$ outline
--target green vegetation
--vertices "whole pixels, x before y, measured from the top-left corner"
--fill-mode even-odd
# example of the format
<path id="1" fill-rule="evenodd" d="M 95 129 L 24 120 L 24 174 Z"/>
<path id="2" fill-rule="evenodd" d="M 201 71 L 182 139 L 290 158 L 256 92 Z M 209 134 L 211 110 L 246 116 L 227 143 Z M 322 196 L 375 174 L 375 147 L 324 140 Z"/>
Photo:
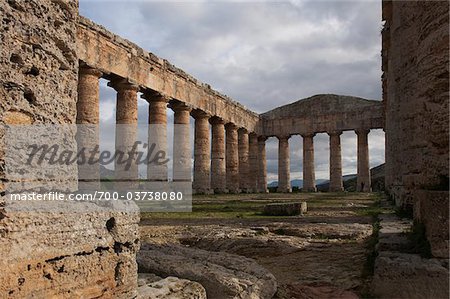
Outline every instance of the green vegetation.
<path id="1" fill-rule="evenodd" d="M 367 259 L 364 265 L 363 271 L 362 273 L 362 277 L 365 278 L 372 276 L 374 272 L 374 267 L 376 258 L 378 255 L 376 248 L 378 241 L 380 226 L 380 222 L 378 218 L 378 216 L 374 216 L 374 221 L 372 225 L 373 230 L 371 235 L 368 239 L 366 244 L 366 248 L 368 251 Z"/>
<path id="2" fill-rule="evenodd" d="M 142 219 L 199 219 L 218 218 L 222 219 L 243 218 L 251 218 L 255 219 L 262 218 L 288 218 L 293 216 L 263 216 L 263 210 L 265 205 L 271 203 L 277 203 L 297 201 L 307 201 L 309 210 L 319 209 L 326 207 L 351 208 L 357 215 L 366 216 L 370 216 L 378 212 L 379 207 L 373 207 L 372 202 L 379 199 L 379 195 L 375 194 L 338 192 L 334 193 L 325 193 L 268 194 L 242 194 L 238 195 L 234 194 L 210 195 L 197 195 L 193 197 L 192 213 L 154 213 L 144 212 L 140 215 Z"/>

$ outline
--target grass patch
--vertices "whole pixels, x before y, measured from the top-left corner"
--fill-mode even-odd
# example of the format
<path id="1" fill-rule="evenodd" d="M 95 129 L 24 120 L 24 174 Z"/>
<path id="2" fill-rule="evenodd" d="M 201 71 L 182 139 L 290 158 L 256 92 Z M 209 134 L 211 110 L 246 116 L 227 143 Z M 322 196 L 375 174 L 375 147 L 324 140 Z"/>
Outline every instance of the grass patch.
<path id="1" fill-rule="evenodd" d="M 371 207 L 367 208 L 363 213 L 371 216 L 373 221 L 372 224 L 372 235 L 368 239 L 366 244 L 366 248 L 368 252 L 367 256 L 366 261 L 363 268 L 362 275 L 363 278 L 367 278 L 373 276 L 374 271 L 375 261 L 378 255 L 376 248 L 378 242 L 379 236 L 379 232 L 381 227 L 380 224 L 379 214 L 385 211 L 382 207 L 382 202 L 380 196 L 374 203 Z"/>
<path id="2" fill-rule="evenodd" d="M 287 218 L 290 216 L 264 216 L 263 212 L 265 204 L 276 203 L 307 201 L 309 209 L 324 207 L 342 207 L 342 204 L 349 202 L 369 204 L 378 198 L 376 194 L 350 193 L 298 193 L 297 195 L 287 194 L 227 194 L 205 195 L 195 195 L 193 199 L 192 208 L 192 212 L 168 213 L 155 213 L 143 212 L 141 215 L 141 219 L 206 219 L 217 218 L 222 219 L 245 218 L 253 218 L 257 219 L 262 218 Z M 362 211 L 361 213 L 372 215 L 378 211 Z"/>
<path id="3" fill-rule="evenodd" d="M 365 208 L 363 208 L 356 210 L 356 214 L 362 216 L 370 216 L 375 220 L 373 221 L 377 221 L 378 217 L 379 214 L 385 212 L 385 208 L 382 207 L 380 198 L 377 198 L 373 203 L 373 204 Z"/>
<path id="4" fill-rule="evenodd" d="M 376 248 L 378 241 L 380 226 L 380 222 L 378 218 L 379 217 L 377 217 L 372 225 L 373 230 L 372 234 L 369 239 L 368 239 L 366 244 L 366 248 L 368 252 L 367 258 L 363 268 L 362 275 L 363 278 L 366 278 L 374 275 L 374 269 L 375 261 L 378 255 Z"/>

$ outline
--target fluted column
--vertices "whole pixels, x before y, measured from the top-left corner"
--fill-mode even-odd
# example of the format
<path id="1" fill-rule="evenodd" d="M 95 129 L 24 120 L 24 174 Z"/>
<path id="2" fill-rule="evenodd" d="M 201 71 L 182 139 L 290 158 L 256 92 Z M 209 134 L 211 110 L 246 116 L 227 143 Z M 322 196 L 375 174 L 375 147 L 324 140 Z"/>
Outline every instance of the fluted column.
<path id="1" fill-rule="evenodd" d="M 168 157 L 167 134 L 167 106 L 169 99 L 159 94 L 148 91 L 141 96 L 149 102 L 149 114 L 148 121 L 149 125 L 148 130 L 148 151 L 152 156 L 149 156 L 147 167 L 147 180 L 155 182 L 164 182 L 168 180 L 168 167 L 167 163 L 160 163 L 160 161 L 153 161 L 152 157 L 157 154 L 161 155 L 161 161 L 165 161 Z"/>
<path id="2" fill-rule="evenodd" d="M 170 104 L 170 106 L 174 112 L 174 125 L 173 148 L 173 182 L 182 181 L 189 182 L 191 181 L 192 157 L 190 139 L 190 114 L 191 108 L 180 102 L 175 102 Z"/>
<path id="3" fill-rule="evenodd" d="M 239 162 L 239 186 L 242 192 L 251 192 L 249 185 L 249 138 L 248 131 L 242 128 L 238 130 L 238 140 Z"/>
<path id="4" fill-rule="evenodd" d="M 210 118 L 210 122 L 212 126 L 211 159 L 211 187 L 215 193 L 223 193 L 227 192 L 226 185 L 226 176 L 225 153 L 225 134 L 224 121 L 217 117 Z"/>
<path id="5" fill-rule="evenodd" d="M 330 180 L 329 191 L 336 192 L 343 191 L 342 168 L 341 146 L 340 139 L 341 131 L 337 131 L 328 133 L 330 137 Z"/>
<path id="6" fill-rule="evenodd" d="M 99 79 L 103 74 L 98 70 L 86 67 L 81 67 L 79 71 L 78 86 L 77 115 L 76 123 L 82 126 L 78 126 L 77 137 L 77 145 L 79 150 L 83 149 L 87 152 L 98 152 L 99 145 Z M 100 170 L 98 162 L 93 165 L 86 163 L 78 165 L 79 190 L 96 190 L 100 188 Z M 99 152 L 93 157 L 98 159 Z"/>
<path id="7" fill-rule="evenodd" d="M 258 136 L 258 156 L 257 154 L 258 162 L 258 169 L 257 186 L 258 192 L 262 193 L 266 193 L 268 192 L 267 185 L 267 170 L 266 151 L 265 147 L 267 138 L 266 136 Z"/>
<path id="8" fill-rule="evenodd" d="M 226 184 L 227 188 L 230 193 L 239 193 L 239 166 L 238 143 L 238 136 L 237 127 L 234 123 L 229 123 L 225 126 L 226 132 Z"/>
<path id="9" fill-rule="evenodd" d="M 279 140 L 278 157 L 278 187 L 277 192 L 291 192 L 290 177 L 290 165 L 289 144 L 289 140 L 290 136 L 277 136 Z"/>
<path id="10" fill-rule="evenodd" d="M 368 139 L 368 135 L 371 130 L 356 130 L 357 138 L 357 191 L 362 192 L 371 192 L 371 180 L 370 171 L 369 156 Z"/>
<path id="11" fill-rule="evenodd" d="M 249 190 L 251 192 L 258 192 L 258 180 L 259 172 L 258 149 L 258 137 L 256 133 L 250 133 L 249 136 L 249 174 L 248 178 Z"/>
<path id="12" fill-rule="evenodd" d="M 192 111 L 192 115 L 195 119 L 194 156 L 194 171 L 193 188 L 193 192 L 199 194 L 207 194 L 211 193 L 210 182 L 210 142 L 209 115 L 206 113 L 198 110 Z"/>
<path id="13" fill-rule="evenodd" d="M 139 185 L 138 178 L 138 166 L 136 162 L 137 140 L 137 122 L 138 118 L 137 97 L 139 86 L 128 82 L 122 79 L 123 80 L 116 80 L 109 83 L 117 92 L 116 115 L 116 133 L 115 137 L 116 153 L 120 153 L 123 154 L 123 159 L 115 159 L 115 181 L 116 188 L 122 191 L 126 191 L 134 189 Z"/>
<path id="14" fill-rule="evenodd" d="M 79 71 L 78 84 L 77 116 L 77 124 L 92 124 L 99 125 L 99 78 L 103 75 L 100 71 L 92 68 L 86 67 L 80 67 Z"/>
<path id="15" fill-rule="evenodd" d="M 310 134 L 306 134 L 302 135 L 303 139 L 303 186 L 302 190 L 306 192 L 316 192 L 315 176 L 314 153 L 314 144 L 313 140 L 315 135 L 316 134 L 312 133 Z"/>

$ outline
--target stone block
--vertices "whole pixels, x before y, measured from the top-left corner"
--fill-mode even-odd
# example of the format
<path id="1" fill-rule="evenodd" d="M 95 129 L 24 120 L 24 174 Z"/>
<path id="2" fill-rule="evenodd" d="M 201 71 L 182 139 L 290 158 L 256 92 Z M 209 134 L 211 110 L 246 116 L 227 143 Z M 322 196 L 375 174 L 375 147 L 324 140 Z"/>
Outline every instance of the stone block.
<path id="1" fill-rule="evenodd" d="M 448 261 L 435 259 L 425 259 L 416 254 L 407 254 L 386 251 L 380 253 L 376 260 L 373 280 L 372 281 L 372 294 L 378 298 L 406 298 L 410 299 L 417 298 L 428 298 L 445 299 L 449 297 L 449 276 Z"/>
<path id="2" fill-rule="evenodd" d="M 305 202 L 298 202 L 294 203 L 278 203 L 268 204 L 264 206 L 264 212 L 263 210 L 264 215 L 273 216 L 289 216 L 302 215 L 306 213 L 307 211 L 307 203 Z"/>
<path id="3" fill-rule="evenodd" d="M 277 289 L 277 283 L 275 278 L 271 273 L 251 259 L 236 255 L 223 252 L 213 252 L 204 250 L 173 245 L 164 245 L 146 244 L 142 246 L 137 258 L 140 272 L 146 272 L 153 273 L 162 277 L 173 276 L 198 282 L 205 288 L 208 298 L 221 299 L 243 298 L 254 299 L 268 299 L 273 297 Z"/>
<path id="4" fill-rule="evenodd" d="M 423 223 L 426 229 L 426 236 L 431 246 L 432 256 L 440 258 L 449 258 L 449 195 L 448 191 L 418 190 L 415 195 L 415 219 Z"/>

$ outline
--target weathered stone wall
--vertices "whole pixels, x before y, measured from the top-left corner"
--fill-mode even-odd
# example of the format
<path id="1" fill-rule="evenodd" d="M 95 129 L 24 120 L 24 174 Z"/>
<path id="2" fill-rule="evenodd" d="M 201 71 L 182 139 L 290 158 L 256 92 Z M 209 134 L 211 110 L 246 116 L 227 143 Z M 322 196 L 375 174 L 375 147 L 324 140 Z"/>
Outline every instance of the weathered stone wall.
<path id="1" fill-rule="evenodd" d="M 329 94 L 318 95 L 276 108 L 261 115 L 261 120 L 258 126 L 258 134 L 266 136 L 279 136 L 299 134 L 340 131 L 360 129 L 368 129 L 383 128 L 383 106 L 381 101 L 370 100 L 354 97 Z"/>
<path id="2" fill-rule="evenodd" d="M 34 211 L 18 212 L 2 197 L 0 203 L 0 292 L 0 298 L 46 298 L 50 297 L 67 298 L 119 297 L 130 298 L 134 296 L 137 288 L 136 251 L 139 246 L 138 231 L 139 213 L 133 208 L 127 212 L 117 211 L 114 207 L 102 208 L 89 204 L 82 206 L 78 213 L 73 210 L 83 204 L 69 203 L 52 212 Z M 76 111 L 78 69 L 77 44 L 78 0 L 0 0 L 0 41 L 0 124 L 12 125 L 46 123 L 58 124 L 75 123 Z M 0 131 L 0 166 L 1 192 L 4 188 L 4 132 Z"/>
<path id="3" fill-rule="evenodd" d="M 78 53 L 79 59 L 91 67 L 101 70 L 107 77 L 113 75 L 127 79 L 143 88 L 149 88 L 171 98 L 184 102 L 192 108 L 201 110 L 213 116 L 219 117 L 227 123 L 233 123 L 240 128 L 244 128 L 251 132 L 254 131 L 259 118 L 258 114 L 254 113 L 238 103 L 214 90 L 208 85 L 200 82 L 182 70 L 175 67 L 166 60 L 162 59 L 130 42 L 110 32 L 103 27 L 85 18 L 80 16 L 78 30 Z"/>
<path id="4" fill-rule="evenodd" d="M 419 204 L 423 200 L 427 200 L 427 196 L 418 196 L 418 190 L 448 190 L 449 160 L 449 1 L 383 1 L 383 17 L 385 24 L 383 31 L 383 97 L 386 113 L 386 186 L 397 205 L 409 208 L 418 207 L 415 212 L 417 218 L 427 225 L 427 230 L 432 221 L 445 221 L 445 219 L 434 218 L 435 212 L 433 208 L 426 211 L 426 207 L 436 207 L 435 205 Z M 448 239 L 448 212 L 447 214 L 447 230 L 442 232 L 442 238 Z M 441 207 L 448 209 L 448 195 L 445 203 L 440 203 Z"/>
<path id="5" fill-rule="evenodd" d="M 0 246 L 2 253 L 0 260 L 0 298 L 9 298 L 133 298 L 137 290 L 137 274 L 136 253 L 139 247 L 139 236 L 138 232 L 139 212 L 132 207 L 127 211 L 121 207 L 98 207 L 90 203 L 73 203 L 69 205 L 65 201 L 61 207 L 53 212 L 43 212 L 31 211 L 23 212 L 11 211 L 8 205 L 0 215 Z M 113 208 L 118 208 L 124 212 L 118 212 Z"/>

